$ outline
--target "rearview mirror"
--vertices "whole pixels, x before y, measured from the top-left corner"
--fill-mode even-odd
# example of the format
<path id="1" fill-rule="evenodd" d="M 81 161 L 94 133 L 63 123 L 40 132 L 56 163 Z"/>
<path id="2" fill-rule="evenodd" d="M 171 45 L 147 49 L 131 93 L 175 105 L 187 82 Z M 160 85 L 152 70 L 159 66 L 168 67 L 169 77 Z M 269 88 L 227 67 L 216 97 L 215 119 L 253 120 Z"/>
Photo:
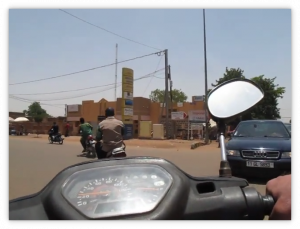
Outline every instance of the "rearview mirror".
<path id="1" fill-rule="evenodd" d="M 225 123 L 241 115 L 246 112 L 254 106 L 263 99 L 264 93 L 262 89 L 252 81 L 245 79 L 235 79 L 224 82 L 215 88 L 208 94 L 207 99 L 207 108 L 209 112 L 211 117 L 217 124 L 220 144 L 221 152 L 221 161 L 220 165 L 219 176 L 224 177 L 231 177 L 231 169 L 227 159 L 225 143 L 225 139 L 226 127 Z"/>
<path id="2" fill-rule="evenodd" d="M 208 96 L 207 106 L 213 120 L 215 121 L 222 120 L 225 122 L 236 117 L 237 117 L 246 112 L 259 102 L 264 97 L 264 93 L 260 87 L 253 82 L 249 80 L 245 79 L 235 79 L 226 82 L 218 86 L 211 91 Z"/>

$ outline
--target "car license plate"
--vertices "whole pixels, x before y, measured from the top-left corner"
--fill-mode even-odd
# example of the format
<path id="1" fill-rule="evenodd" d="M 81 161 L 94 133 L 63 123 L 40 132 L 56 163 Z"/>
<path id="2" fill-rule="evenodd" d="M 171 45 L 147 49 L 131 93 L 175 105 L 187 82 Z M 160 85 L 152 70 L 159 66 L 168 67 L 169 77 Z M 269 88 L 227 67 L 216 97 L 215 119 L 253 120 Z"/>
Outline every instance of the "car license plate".
<path id="1" fill-rule="evenodd" d="M 252 161 L 247 161 L 246 163 L 247 167 L 254 167 L 269 168 L 274 168 L 274 163 L 270 162 L 266 162 Z"/>

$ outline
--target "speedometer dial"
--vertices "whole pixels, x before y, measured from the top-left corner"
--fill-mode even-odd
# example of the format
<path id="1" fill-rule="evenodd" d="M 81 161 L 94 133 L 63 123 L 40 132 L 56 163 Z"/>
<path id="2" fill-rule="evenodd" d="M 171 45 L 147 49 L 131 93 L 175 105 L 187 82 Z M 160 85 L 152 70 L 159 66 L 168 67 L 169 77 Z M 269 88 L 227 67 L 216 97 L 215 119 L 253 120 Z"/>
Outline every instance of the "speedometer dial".
<path id="1" fill-rule="evenodd" d="M 63 196 L 80 212 L 90 218 L 99 218 L 129 214 L 134 214 L 147 212 L 153 210 L 161 201 L 171 186 L 172 182 L 172 176 L 160 167 L 153 165 L 147 165 L 143 166 L 139 165 L 132 165 L 130 166 L 124 166 L 108 167 L 86 170 L 73 174 L 68 180 L 63 188 Z"/>
<path id="2" fill-rule="evenodd" d="M 83 208 L 85 207 L 87 211 L 93 211 L 97 204 L 101 203 L 102 202 L 112 201 L 117 199 L 121 197 L 126 197 L 126 191 L 128 191 L 127 184 L 125 184 L 122 180 L 116 179 L 118 178 L 113 179 L 110 177 L 108 178 L 104 178 L 96 179 L 91 181 L 83 187 L 80 190 L 77 195 L 77 206 Z"/>

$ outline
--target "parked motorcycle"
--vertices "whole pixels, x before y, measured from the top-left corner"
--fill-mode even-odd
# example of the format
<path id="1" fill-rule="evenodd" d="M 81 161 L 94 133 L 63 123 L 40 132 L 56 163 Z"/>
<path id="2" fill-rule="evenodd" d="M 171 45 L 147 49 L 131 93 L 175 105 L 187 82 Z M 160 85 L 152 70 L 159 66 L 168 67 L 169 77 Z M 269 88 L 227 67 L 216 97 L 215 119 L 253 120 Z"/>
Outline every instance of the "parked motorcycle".
<path id="1" fill-rule="evenodd" d="M 232 177 L 230 167 L 227 159 L 224 138 L 226 122 L 240 115 L 258 103 L 264 96 L 262 90 L 251 81 L 243 79 L 235 79 L 224 83 L 212 90 L 208 96 L 207 105 L 210 115 L 217 124 L 220 136 L 221 158 L 219 177 L 194 177 L 186 173 L 170 162 L 160 158 L 144 157 L 112 158 L 85 162 L 71 166 L 63 170 L 42 190 L 38 193 L 9 201 L 9 220 L 92 220 L 96 219 L 177 220 L 240 220 L 244 219 L 261 220 L 272 211 L 274 204 L 273 198 L 269 195 L 263 196 L 252 187 L 248 186 L 248 182 L 244 179 Z"/>
<path id="2" fill-rule="evenodd" d="M 50 144 L 54 144 L 52 143 L 56 142 L 60 144 L 63 144 L 64 139 L 60 133 L 59 133 L 55 135 L 53 135 L 53 130 L 52 128 L 49 132 L 48 140 Z"/>

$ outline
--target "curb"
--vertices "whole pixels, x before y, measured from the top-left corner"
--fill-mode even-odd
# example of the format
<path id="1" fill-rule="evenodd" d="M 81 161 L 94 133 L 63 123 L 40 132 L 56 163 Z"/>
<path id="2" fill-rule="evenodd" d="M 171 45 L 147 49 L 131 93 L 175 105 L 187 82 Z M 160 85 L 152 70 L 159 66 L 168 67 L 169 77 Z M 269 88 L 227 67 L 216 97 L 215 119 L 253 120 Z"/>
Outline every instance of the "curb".
<path id="1" fill-rule="evenodd" d="M 195 149 L 201 146 L 204 146 L 206 144 L 202 142 L 196 142 L 191 144 L 191 149 Z"/>

